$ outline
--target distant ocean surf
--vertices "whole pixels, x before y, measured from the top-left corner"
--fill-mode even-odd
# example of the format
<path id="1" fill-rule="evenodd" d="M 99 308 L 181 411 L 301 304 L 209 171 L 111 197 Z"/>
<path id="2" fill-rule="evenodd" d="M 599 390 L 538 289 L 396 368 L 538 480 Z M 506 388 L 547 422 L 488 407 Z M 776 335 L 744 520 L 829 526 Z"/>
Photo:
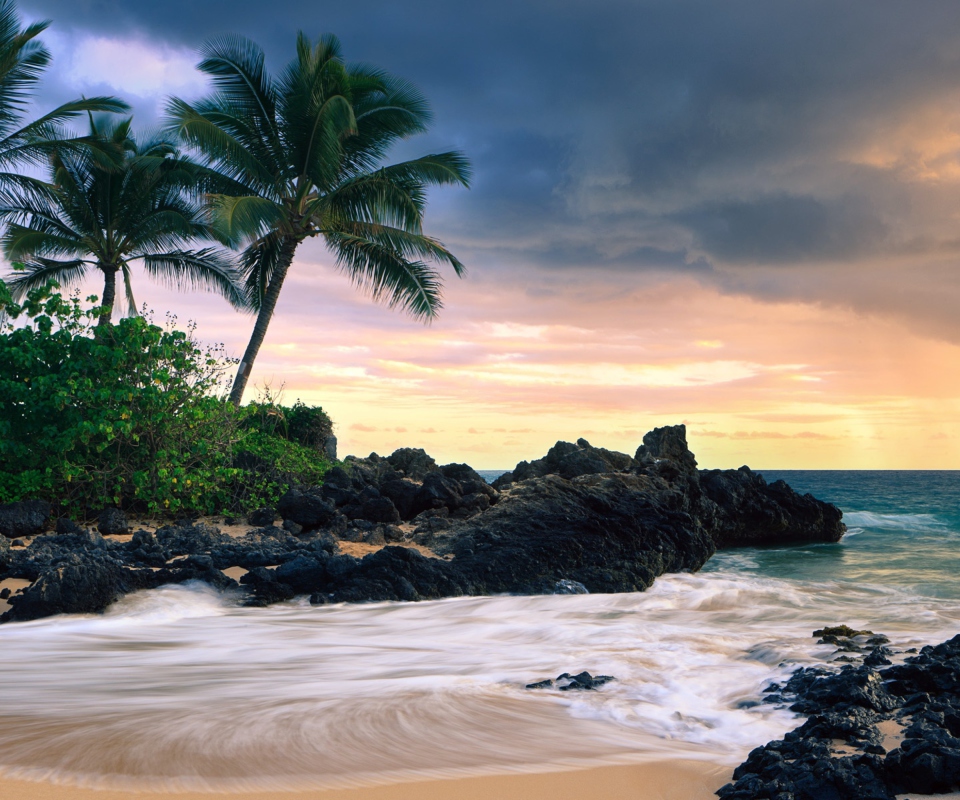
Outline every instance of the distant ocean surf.
<path id="1" fill-rule="evenodd" d="M 842 507 L 851 532 L 838 544 L 723 551 L 699 573 L 666 575 L 641 594 L 458 598 L 431 602 L 319 606 L 297 601 L 266 608 L 242 608 L 204 585 L 169 587 L 126 597 L 102 616 L 58 617 L 0 627 L 5 679 L 0 683 L 0 767 L 8 774 L 65 779 L 93 785 L 225 788 L 343 786 L 415 777 L 538 769 L 550 764 L 600 764 L 668 757 L 702 758 L 734 766 L 753 748 L 796 726 L 791 712 L 758 703 L 764 687 L 801 665 L 828 661 L 835 649 L 810 637 L 814 628 L 842 623 L 887 634 L 898 649 L 938 642 L 960 632 L 960 472 L 767 472 L 769 482 L 778 478 Z M 580 694 L 524 690 L 525 683 L 582 669 L 617 676 L 600 691 Z"/>

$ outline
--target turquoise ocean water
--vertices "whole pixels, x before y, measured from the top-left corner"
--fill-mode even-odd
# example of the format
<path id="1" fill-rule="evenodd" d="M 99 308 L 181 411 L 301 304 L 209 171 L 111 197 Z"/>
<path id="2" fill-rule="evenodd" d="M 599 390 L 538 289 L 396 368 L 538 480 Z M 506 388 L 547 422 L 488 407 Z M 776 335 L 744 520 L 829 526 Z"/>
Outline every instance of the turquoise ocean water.
<path id="1" fill-rule="evenodd" d="M 768 483 L 781 478 L 799 492 L 808 493 L 841 507 L 849 531 L 839 544 L 751 550 L 752 564 L 737 560 L 736 554 L 719 554 L 706 566 L 707 571 L 725 570 L 736 564 L 746 573 L 803 581 L 834 581 L 853 584 L 880 584 L 935 598 L 960 598 L 960 471 L 761 471 Z"/>

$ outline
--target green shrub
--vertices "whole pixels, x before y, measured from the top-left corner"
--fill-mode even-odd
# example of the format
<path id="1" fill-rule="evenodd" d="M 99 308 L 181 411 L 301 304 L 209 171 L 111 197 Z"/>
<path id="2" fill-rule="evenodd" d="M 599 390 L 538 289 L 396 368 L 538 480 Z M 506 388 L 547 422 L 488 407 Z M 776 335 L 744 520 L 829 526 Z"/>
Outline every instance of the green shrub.
<path id="1" fill-rule="evenodd" d="M 187 510 L 206 512 L 222 507 L 230 498 L 227 487 L 238 477 L 231 460 L 240 434 L 236 410 L 216 396 L 226 388 L 224 380 L 231 365 L 217 348 L 201 348 L 190 331 L 162 328 L 141 317 L 124 318 L 118 324 L 97 328 L 98 308 L 83 306 L 77 297 L 64 299 L 52 285 L 30 292 L 23 305 L 14 304 L 5 288 L 0 289 L 0 305 L 11 319 L 23 321 L 21 325 L 5 324 L 0 334 L 0 502 L 42 495 L 72 513 L 87 513 L 112 504 L 150 513 Z"/>
<path id="2" fill-rule="evenodd" d="M 318 485 L 331 465 L 321 449 L 333 426 L 321 408 L 296 403 L 288 408 L 268 400 L 237 409 L 224 400 L 232 364 L 219 347 L 204 348 L 194 340 L 192 326 L 186 332 L 174 329 L 174 317 L 164 329 L 141 317 L 125 318 L 115 325 L 97 327 L 99 309 L 74 297 L 67 299 L 55 292 L 55 284 L 31 292 L 22 306 L 14 303 L 0 281 L 0 310 L 19 323 L 0 326 L 0 503 L 40 496 L 57 504 L 61 511 L 87 516 L 110 504 L 143 513 L 232 513 L 275 503 L 289 486 Z"/>
<path id="3" fill-rule="evenodd" d="M 274 505 L 289 487 L 316 486 L 322 483 L 323 476 L 332 465 L 321 451 L 284 438 L 257 431 L 247 434 L 237 445 L 234 463 L 239 471 L 234 482 L 233 507 L 248 509 Z"/>
<path id="4" fill-rule="evenodd" d="M 236 455 L 234 463 L 241 471 L 235 486 L 235 504 L 247 508 L 273 505 L 290 486 L 315 486 L 321 484 L 323 476 L 332 464 L 323 451 L 323 445 L 332 432 L 332 422 L 322 408 L 308 406 L 297 400 L 293 406 L 283 406 L 266 389 L 261 399 L 242 408 L 241 428 L 246 432 L 235 448 Z"/>

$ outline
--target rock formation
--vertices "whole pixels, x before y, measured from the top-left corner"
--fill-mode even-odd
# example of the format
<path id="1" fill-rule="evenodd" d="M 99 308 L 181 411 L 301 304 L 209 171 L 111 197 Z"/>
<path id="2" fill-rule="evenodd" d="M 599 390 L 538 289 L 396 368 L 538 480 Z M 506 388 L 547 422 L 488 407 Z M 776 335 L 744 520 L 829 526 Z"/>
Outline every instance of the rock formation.
<path id="1" fill-rule="evenodd" d="M 838 541 L 844 530 L 839 509 L 777 483 L 770 485 L 748 469 L 700 472 L 687 446 L 683 425 L 648 432 L 634 457 L 592 446 L 586 441 L 556 444 L 542 460 L 520 464 L 491 487 L 467 464 L 439 465 L 422 450 L 401 449 L 389 457 L 349 458 L 328 473 L 321 487 L 291 487 L 274 509 L 261 509 L 249 517 L 262 527 L 242 538 L 229 537 L 208 526 L 185 523 L 133 535 L 129 541 L 109 540 L 58 521 L 62 535 L 37 536 L 25 550 L 0 549 L 0 576 L 26 578 L 34 584 L 8 600 L 11 607 L 1 620 L 24 620 L 61 612 L 99 611 L 129 591 L 188 580 L 204 580 L 216 586 L 244 589 L 247 604 L 260 605 L 309 594 L 314 603 L 373 600 L 417 600 L 466 594 L 608 592 L 643 591 L 663 572 L 697 571 L 720 546 Z M 408 546 L 387 546 L 360 559 L 340 552 L 339 540 L 381 545 L 404 541 L 431 550 L 434 558 Z M 222 572 L 231 566 L 249 570 L 239 585 Z"/>
<path id="2" fill-rule="evenodd" d="M 960 635 L 949 641 L 923 650 L 902 664 L 881 669 L 891 652 L 876 646 L 860 667 L 847 666 L 837 674 L 817 668 L 800 670 L 783 686 L 769 687 L 775 701 L 792 701 L 791 709 L 809 717 L 805 723 L 782 739 L 753 750 L 746 761 L 734 771 L 734 781 L 717 792 L 722 800 L 895 800 L 896 795 L 946 793 L 960 788 Z"/>

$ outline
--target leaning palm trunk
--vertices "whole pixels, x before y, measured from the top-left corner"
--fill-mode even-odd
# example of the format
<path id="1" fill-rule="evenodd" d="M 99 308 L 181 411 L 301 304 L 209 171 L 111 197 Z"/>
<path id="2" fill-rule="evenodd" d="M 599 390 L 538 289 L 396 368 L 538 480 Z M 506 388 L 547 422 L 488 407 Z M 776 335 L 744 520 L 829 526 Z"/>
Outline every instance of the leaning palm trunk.
<path id="1" fill-rule="evenodd" d="M 256 321 L 250 340 L 245 351 L 230 393 L 230 401 L 235 406 L 239 406 L 254 363 L 264 339 L 275 309 L 285 277 L 291 265 L 299 241 L 291 235 L 283 239 L 278 260 L 267 290 L 261 302 Z"/>
<path id="2" fill-rule="evenodd" d="M 116 284 L 117 268 L 101 267 L 104 275 L 104 288 L 101 306 L 101 315 L 98 324 L 99 327 L 108 326 L 111 321 L 112 313 L 116 297 Z"/>
<path id="3" fill-rule="evenodd" d="M 460 153 L 440 153 L 394 164 L 382 164 L 391 145 L 425 130 L 430 116 L 425 99 L 410 84 L 370 68 L 345 64 L 338 41 L 330 35 L 314 43 L 300 33 L 294 59 L 277 79 L 266 73 L 264 52 L 251 41 L 229 36 L 207 43 L 200 69 L 212 78 L 216 92 L 193 105 L 179 99 L 170 100 L 171 129 L 204 156 L 206 163 L 227 180 L 223 190 L 208 193 L 211 228 L 222 242 L 244 250 L 241 256 L 248 296 L 260 311 L 230 395 L 232 403 L 239 405 L 298 243 L 307 238 L 321 237 L 333 253 L 338 267 L 368 296 L 427 322 L 435 317 L 441 306 L 442 279 L 434 264 L 447 263 L 460 276 L 464 266 L 438 241 L 424 234 L 421 226 L 429 186 L 468 185 L 469 165 Z"/>

